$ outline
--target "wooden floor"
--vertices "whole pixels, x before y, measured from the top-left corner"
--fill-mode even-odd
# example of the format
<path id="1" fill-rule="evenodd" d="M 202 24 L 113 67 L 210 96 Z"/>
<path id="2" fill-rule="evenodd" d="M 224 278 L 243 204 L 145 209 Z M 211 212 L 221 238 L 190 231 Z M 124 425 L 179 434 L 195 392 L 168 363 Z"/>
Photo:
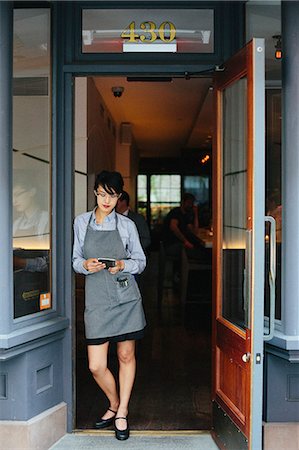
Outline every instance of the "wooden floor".
<path id="1" fill-rule="evenodd" d="M 157 308 L 157 254 L 152 253 L 148 266 L 142 280 L 143 301 L 148 324 L 146 336 L 137 346 L 137 374 L 130 405 L 130 427 L 135 430 L 203 430 L 211 428 L 211 407 L 210 396 L 211 374 L 211 335 L 210 304 L 191 303 L 182 308 L 176 291 L 172 289 L 165 289 L 161 312 Z M 107 401 L 88 371 L 82 319 L 83 315 L 83 289 L 77 289 L 77 375 L 76 379 L 77 429 L 93 428 L 95 420 L 103 414 L 107 407 Z M 117 374 L 117 363 L 114 346 L 110 350 L 110 366 L 113 373 Z M 211 292 L 207 292 L 208 298 Z"/>

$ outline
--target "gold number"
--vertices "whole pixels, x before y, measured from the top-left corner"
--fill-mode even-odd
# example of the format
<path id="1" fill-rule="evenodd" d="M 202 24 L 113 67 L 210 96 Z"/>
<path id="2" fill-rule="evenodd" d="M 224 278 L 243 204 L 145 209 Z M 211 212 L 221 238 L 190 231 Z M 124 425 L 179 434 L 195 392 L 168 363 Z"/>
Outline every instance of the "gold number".
<path id="1" fill-rule="evenodd" d="M 151 21 L 145 21 L 140 24 L 140 29 L 144 30 L 145 36 L 144 34 L 140 35 L 137 34 L 135 28 L 135 21 L 132 21 L 129 25 L 121 34 L 121 38 L 128 39 L 128 42 L 136 43 L 139 40 L 145 43 L 151 43 L 155 41 L 159 36 L 160 40 L 164 42 L 172 42 L 176 37 L 176 29 L 175 25 L 171 22 L 165 21 L 160 25 L 158 30 L 156 24 Z M 159 32 L 157 36 L 157 31 Z"/>
<path id="2" fill-rule="evenodd" d="M 158 32 L 159 30 L 159 35 L 160 39 L 164 42 L 171 42 L 175 39 L 176 35 L 176 29 L 173 23 L 172 22 L 164 21 L 160 26 Z M 167 37 L 165 36 L 165 32 L 169 33 L 169 37 Z M 170 28 L 166 29 L 166 27 L 167 26 Z"/>
<path id="3" fill-rule="evenodd" d="M 128 42 L 137 42 L 138 38 L 139 40 L 139 35 L 135 33 L 135 23 L 134 21 L 130 23 L 127 29 L 126 29 L 121 33 L 121 37 L 124 39 L 128 39 Z"/>
<path id="4" fill-rule="evenodd" d="M 155 23 L 151 21 L 149 21 L 141 23 L 140 28 L 143 30 L 145 30 L 145 32 L 150 34 L 150 37 L 142 35 L 140 36 L 140 40 L 143 42 L 147 43 L 151 43 L 155 41 L 157 38 L 156 28 L 156 24 Z M 146 26 L 149 25 L 149 28 Z"/>

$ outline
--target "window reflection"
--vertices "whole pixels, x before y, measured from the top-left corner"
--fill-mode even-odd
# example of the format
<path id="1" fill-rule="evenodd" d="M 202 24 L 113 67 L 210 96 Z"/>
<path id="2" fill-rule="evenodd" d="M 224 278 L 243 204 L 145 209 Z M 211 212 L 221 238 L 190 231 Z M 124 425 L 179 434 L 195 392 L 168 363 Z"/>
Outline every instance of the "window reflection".
<path id="1" fill-rule="evenodd" d="M 246 109 L 247 87 L 247 79 L 243 78 L 227 88 L 223 94 L 223 180 L 223 236 L 222 269 L 223 273 L 222 280 L 223 298 L 222 311 L 223 317 L 242 328 L 246 327 L 248 323 L 248 298 L 244 293 L 244 285 L 245 253 L 247 236 L 246 227 L 247 181 L 247 150 L 246 145 L 247 137 L 246 132 L 247 114 Z"/>
<path id="2" fill-rule="evenodd" d="M 24 248 L 38 249 L 42 248 L 49 249 L 49 214 L 48 210 L 42 209 L 44 205 L 42 201 L 43 194 L 41 190 L 42 183 L 37 182 L 35 174 L 29 170 L 19 171 L 14 172 L 13 201 L 14 216 L 13 227 L 14 246 Z"/>
<path id="3" fill-rule="evenodd" d="M 14 56 L 13 69 L 14 75 L 13 94 L 13 229 L 14 299 L 14 318 L 38 312 L 42 310 L 51 308 L 50 267 L 50 184 L 51 157 L 50 144 L 51 121 L 50 106 L 50 13 L 49 9 L 16 9 L 14 13 Z"/>

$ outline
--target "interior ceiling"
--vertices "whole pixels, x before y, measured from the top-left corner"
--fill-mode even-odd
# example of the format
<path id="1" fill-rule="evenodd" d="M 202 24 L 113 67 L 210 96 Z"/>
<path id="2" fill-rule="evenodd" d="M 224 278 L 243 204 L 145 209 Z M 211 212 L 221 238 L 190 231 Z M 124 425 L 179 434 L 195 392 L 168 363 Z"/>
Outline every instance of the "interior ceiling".
<path id="1" fill-rule="evenodd" d="M 124 122 L 132 124 L 133 134 L 141 157 L 151 157 L 155 156 L 170 157 L 179 156 L 184 149 L 196 148 L 211 149 L 212 125 L 212 93 L 211 88 L 212 80 L 207 78 L 192 78 L 188 80 L 184 78 L 173 78 L 171 82 L 135 82 L 129 81 L 124 77 L 95 77 L 94 82 L 98 90 L 113 118 L 118 125 Z M 124 91 L 121 97 L 115 97 L 112 91 L 112 87 L 119 87 L 123 87 Z"/>

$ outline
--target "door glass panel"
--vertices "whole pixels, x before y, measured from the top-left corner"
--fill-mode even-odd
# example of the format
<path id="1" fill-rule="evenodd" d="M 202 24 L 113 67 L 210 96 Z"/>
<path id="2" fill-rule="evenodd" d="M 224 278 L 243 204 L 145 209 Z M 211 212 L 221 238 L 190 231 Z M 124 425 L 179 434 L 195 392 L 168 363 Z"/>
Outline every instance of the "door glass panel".
<path id="1" fill-rule="evenodd" d="M 247 137 L 246 129 L 247 117 L 247 81 L 244 77 L 223 91 L 223 221 L 222 268 L 223 294 L 222 313 L 223 317 L 240 327 L 245 328 L 247 321 L 246 315 L 247 307 L 243 293 L 244 287 L 245 252 L 247 231 L 246 232 L 247 179 L 247 151 L 246 147 Z"/>

